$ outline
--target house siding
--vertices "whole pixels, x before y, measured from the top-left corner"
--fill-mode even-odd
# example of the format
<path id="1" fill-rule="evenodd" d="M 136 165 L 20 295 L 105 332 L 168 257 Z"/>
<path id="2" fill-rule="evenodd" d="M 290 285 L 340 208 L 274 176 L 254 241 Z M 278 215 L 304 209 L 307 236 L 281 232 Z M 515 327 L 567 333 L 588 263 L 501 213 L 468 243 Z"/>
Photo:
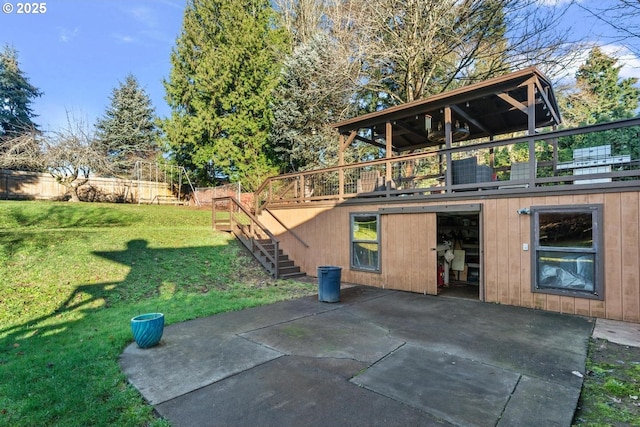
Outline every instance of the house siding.
<path id="1" fill-rule="evenodd" d="M 464 200 L 465 204 L 478 204 L 482 205 L 481 224 L 482 274 L 481 299 L 487 302 L 526 307 L 550 311 L 640 323 L 640 193 L 635 191 L 621 192 L 502 198 Z M 350 214 L 357 212 L 377 212 L 381 208 L 409 206 L 439 207 L 444 202 L 424 201 L 417 203 L 381 202 L 369 201 L 365 204 L 352 203 L 317 205 L 312 203 L 283 208 L 270 208 L 270 212 L 263 212 L 259 218 L 279 239 L 282 247 L 307 274 L 314 276 L 319 265 L 334 265 L 342 267 L 342 282 L 430 294 L 437 267 L 424 255 L 436 242 L 425 242 L 425 232 L 414 232 L 429 229 L 428 213 L 381 214 L 381 272 L 377 273 L 352 270 L 350 266 L 350 249 L 349 228 Z M 531 255 L 533 248 L 531 237 L 531 216 L 518 214 L 517 209 L 533 206 L 603 204 L 603 220 L 604 299 L 599 300 L 531 292 Z M 523 250 L 523 243 L 528 243 L 530 250 Z M 282 227 L 273 216 L 287 226 Z M 451 206 L 457 203 L 447 201 L 446 205 Z"/>

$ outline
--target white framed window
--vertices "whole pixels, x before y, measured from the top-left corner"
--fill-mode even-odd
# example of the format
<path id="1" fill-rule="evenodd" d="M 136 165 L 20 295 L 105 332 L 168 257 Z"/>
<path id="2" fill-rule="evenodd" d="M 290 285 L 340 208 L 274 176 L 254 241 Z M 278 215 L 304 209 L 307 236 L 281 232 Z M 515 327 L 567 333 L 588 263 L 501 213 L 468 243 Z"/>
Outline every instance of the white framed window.
<path id="1" fill-rule="evenodd" d="M 603 299 L 603 283 L 602 226 L 603 222 L 602 205 L 573 205 L 571 206 L 540 206 L 531 208 L 533 245 L 532 258 L 532 291 L 536 292 L 596 299 Z"/>
<path id="2" fill-rule="evenodd" d="M 352 213 L 350 216 L 350 259 L 351 257 L 350 265 L 352 269 L 376 272 L 380 272 L 380 215 L 376 213 Z"/>

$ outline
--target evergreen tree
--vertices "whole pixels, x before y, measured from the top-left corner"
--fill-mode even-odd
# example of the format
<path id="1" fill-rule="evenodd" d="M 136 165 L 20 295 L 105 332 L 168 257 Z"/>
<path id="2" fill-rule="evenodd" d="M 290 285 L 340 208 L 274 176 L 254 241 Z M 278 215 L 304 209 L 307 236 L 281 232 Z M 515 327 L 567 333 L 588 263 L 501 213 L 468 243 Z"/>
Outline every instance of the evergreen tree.
<path id="1" fill-rule="evenodd" d="M 149 160 L 156 156 L 158 131 L 155 124 L 155 114 L 149 97 L 143 89 L 139 87 L 137 79 L 131 74 L 126 77 L 125 81 L 112 91 L 110 98 L 110 104 L 102 118 L 97 121 L 96 126 L 98 147 L 110 161 L 113 173 L 120 176 L 130 174 L 138 160 Z"/>
<path id="2" fill-rule="evenodd" d="M 635 86 L 639 79 L 635 78 L 620 79 L 620 72 L 621 66 L 617 64 L 617 58 L 607 55 L 600 48 L 596 47 L 591 50 L 587 59 L 578 69 L 574 86 L 560 88 L 558 98 L 564 122 L 570 126 L 581 126 L 634 117 L 640 102 L 640 90 Z"/>
<path id="3" fill-rule="evenodd" d="M 580 126 L 630 118 L 637 114 L 637 110 L 640 105 L 640 90 L 636 85 L 639 79 L 635 78 L 621 79 L 620 74 L 621 66 L 617 64 L 617 59 L 604 53 L 600 48 L 596 47 L 591 50 L 586 62 L 580 66 L 576 75 L 575 87 L 560 89 L 558 99 L 565 125 L 570 126 Z M 605 132 L 562 138 L 559 145 L 564 150 L 561 154 L 561 160 L 570 160 L 572 155 L 572 149 L 607 144 L 612 145 L 615 154 L 629 154 L 635 159 L 640 157 L 640 148 L 637 143 L 637 131 L 630 129 L 619 129 Z"/>
<path id="4" fill-rule="evenodd" d="M 42 92 L 32 85 L 31 85 L 19 66 L 18 58 L 16 50 L 6 45 L 1 53 L 0 51 L 0 139 L 11 137 L 16 137 L 23 133 L 32 131 L 36 126 L 32 119 L 36 117 L 31 108 L 31 105 L 34 99 L 42 95 Z"/>
<path id="5" fill-rule="evenodd" d="M 163 122 L 163 129 L 167 137 L 168 147 L 176 162 L 196 172 L 200 183 L 212 182 L 220 178 L 242 183 L 246 189 L 255 189 L 265 177 L 276 172 L 267 144 L 271 123 L 270 96 L 278 80 L 282 53 L 288 44 L 284 32 L 274 27 L 275 17 L 269 0 L 190 0 L 186 7 L 181 34 L 171 56 L 172 68 L 169 80 L 165 82 L 168 103 L 172 109 L 172 116 Z"/>
<path id="6" fill-rule="evenodd" d="M 620 79 L 621 65 L 617 65 L 617 58 L 608 55 L 596 46 L 591 51 L 585 63 L 579 69 L 576 75 L 576 83 L 578 90 L 590 97 L 595 97 L 598 102 L 590 105 L 588 116 L 585 120 L 586 124 L 603 122 L 633 117 L 640 101 L 640 90 L 636 85 L 639 78 L 632 78 Z"/>
<path id="7" fill-rule="evenodd" d="M 307 42 L 297 47 L 285 62 L 282 72 L 281 82 L 275 92 L 275 98 L 273 106 L 274 118 L 270 139 L 276 158 L 280 161 L 281 170 L 287 172 L 334 166 L 337 162 L 338 137 L 330 126 L 334 122 L 340 120 L 342 112 L 349 107 L 349 97 L 355 89 L 345 81 L 340 82 L 338 70 L 330 71 L 341 65 L 335 54 L 330 38 L 325 33 L 318 33 Z"/>

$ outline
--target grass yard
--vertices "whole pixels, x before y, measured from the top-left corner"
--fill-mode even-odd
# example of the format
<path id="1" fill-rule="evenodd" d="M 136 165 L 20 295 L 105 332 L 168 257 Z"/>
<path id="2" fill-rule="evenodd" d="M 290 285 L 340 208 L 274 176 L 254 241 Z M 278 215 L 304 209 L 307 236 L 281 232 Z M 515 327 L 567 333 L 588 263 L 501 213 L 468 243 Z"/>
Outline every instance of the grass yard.
<path id="1" fill-rule="evenodd" d="M 167 422 L 155 418 L 151 409 L 128 383 L 119 368 L 118 358 L 125 346 L 132 342 L 129 320 L 135 315 L 155 311 L 165 312 L 167 324 L 315 293 L 315 286 L 292 281 L 273 281 L 228 235 L 211 231 L 211 212 L 183 207 L 0 201 L 0 426 L 164 426 Z M 576 426 L 640 426 L 640 348 L 626 347 L 597 340 L 591 344 L 580 404 L 574 422 Z"/>
<path id="2" fill-rule="evenodd" d="M 317 289 L 312 285 L 291 281 L 275 281 L 263 272 L 228 235 L 211 231 L 211 211 L 171 206 L 153 206 L 0 201 L 0 426 L 163 426 L 165 422 L 154 417 L 152 410 L 126 381 L 118 366 L 118 356 L 132 340 L 129 322 L 134 315 L 156 311 L 165 313 L 167 324 L 315 293 Z"/>
<path id="3" fill-rule="evenodd" d="M 584 427 L 623 427 L 640 426 L 640 348 L 616 344 L 602 339 L 592 339 L 589 348 L 588 358 L 582 392 L 574 420 L 574 425 Z"/>

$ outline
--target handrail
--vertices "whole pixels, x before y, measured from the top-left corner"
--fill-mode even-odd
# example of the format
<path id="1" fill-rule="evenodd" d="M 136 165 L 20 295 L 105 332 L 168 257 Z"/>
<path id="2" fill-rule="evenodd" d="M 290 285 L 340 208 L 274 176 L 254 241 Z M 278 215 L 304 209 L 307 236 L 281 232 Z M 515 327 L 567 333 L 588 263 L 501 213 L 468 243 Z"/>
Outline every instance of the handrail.
<path id="1" fill-rule="evenodd" d="M 262 223 L 233 196 L 213 197 L 212 204 L 212 216 L 214 228 L 216 224 L 216 202 L 229 202 L 229 218 L 231 231 L 235 234 L 242 233 L 243 236 L 249 240 L 251 247 L 248 246 L 244 240 L 240 239 L 254 254 L 257 247 L 260 251 L 273 265 L 273 272 L 274 278 L 279 279 L 279 241 Z M 234 206 L 247 216 L 251 222 L 248 229 L 237 224 L 234 224 L 234 213 L 233 208 Z M 268 237 L 274 247 L 273 256 L 267 248 L 259 242 L 260 238 L 255 228 L 257 226 L 262 233 Z"/>
<path id="2" fill-rule="evenodd" d="M 288 232 L 298 240 L 305 248 L 309 248 L 309 245 L 304 242 L 298 235 L 285 224 L 272 212 L 267 208 L 268 209 L 263 209 L 267 212 Z"/>
<path id="3" fill-rule="evenodd" d="M 477 190 L 512 192 L 505 188 L 498 187 L 512 185 L 528 185 L 532 190 L 537 185 L 547 185 L 569 183 L 580 180 L 606 178 L 610 177 L 619 178 L 634 176 L 638 177 L 640 173 L 631 171 L 613 171 L 605 174 L 593 172 L 587 175 L 536 176 L 536 168 L 544 167 L 553 169 L 553 174 L 557 173 L 556 167 L 558 160 L 556 151 L 551 161 L 537 161 L 535 149 L 537 141 L 547 141 L 551 144 L 559 138 L 635 126 L 640 126 L 640 117 L 568 129 L 557 130 L 496 140 L 456 146 L 427 152 L 409 154 L 326 168 L 285 174 L 267 178 L 255 193 L 256 213 L 278 203 L 296 203 L 310 201 L 342 200 L 346 198 L 363 197 L 380 197 L 417 194 L 440 194 L 454 196 L 453 192 Z M 346 191 L 343 177 L 349 170 L 356 174 L 358 169 L 378 169 L 383 170 L 402 163 L 422 160 L 435 162 L 442 158 L 451 161 L 451 155 L 474 151 L 483 151 L 523 143 L 529 143 L 528 159 L 530 174 L 527 179 L 515 179 L 511 181 L 484 181 L 471 184 L 453 184 L 449 171 L 443 173 L 441 185 L 416 188 L 405 188 L 398 190 L 391 187 L 390 182 L 385 182 L 384 188 L 378 188 L 375 193 L 361 193 Z M 310 195 L 305 194 L 307 182 L 315 177 L 321 177 L 334 174 L 334 184 L 341 187 L 330 193 Z M 628 183 L 617 182 L 598 184 L 604 187 L 627 186 Z M 297 186 L 294 195 L 287 198 L 286 194 L 295 182 Z M 274 193 L 274 188 L 278 188 L 278 183 L 282 184 L 278 198 Z M 634 161 L 629 166 L 637 167 L 638 163 Z M 421 178 L 435 178 L 430 175 Z M 502 169 L 495 169 L 496 173 Z"/>

